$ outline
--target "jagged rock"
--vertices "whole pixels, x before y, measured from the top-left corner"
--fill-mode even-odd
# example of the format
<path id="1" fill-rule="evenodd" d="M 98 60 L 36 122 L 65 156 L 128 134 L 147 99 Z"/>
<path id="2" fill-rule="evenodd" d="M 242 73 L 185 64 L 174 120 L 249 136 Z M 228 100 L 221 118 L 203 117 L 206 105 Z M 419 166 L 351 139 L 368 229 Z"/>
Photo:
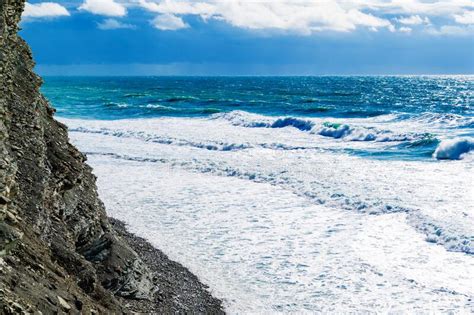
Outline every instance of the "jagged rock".
<path id="1" fill-rule="evenodd" d="M 61 296 L 57 296 L 59 303 L 62 308 L 67 311 L 71 310 L 71 307 Z"/>
<path id="2" fill-rule="evenodd" d="M 18 26 L 25 0 L 0 0 L 0 314 L 64 314 L 177 313 L 210 314 L 223 314 L 221 301 L 213 298 L 202 283 L 184 267 L 172 261 L 145 241 L 128 233 L 120 222 L 106 217 L 104 207 L 98 196 L 94 177 L 84 155 L 69 143 L 66 126 L 54 120 L 53 115 L 55 111 L 38 90 L 43 81 L 32 71 L 34 64 L 29 46 L 17 35 Z M 130 244 L 139 252 L 140 256 L 127 245 Z"/>
<path id="3" fill-rule="evenodd" d="M 94 177 L 89 166 L 84 163 L 87 158 L 68 142 L 67 127 L 53 119 L 54 110 L 39 91 L 42 81 L 33 71 L 34 64 L 29 46 L 17 35 L 19 21 L 24 7 L 24 0 L 0 0 L 0 254 L 1 263 L 0 271 L 0 313 L 13 313 L 31 310 L 47 314 L 68 311 L 91 313 L 120 313 L 126 311 L 115 296 L 137 299 L 150 299 L 156 289 L 149 271 L 133 250 L 116 235 L 109 223 L 102 203 L 98 197 Z"/>

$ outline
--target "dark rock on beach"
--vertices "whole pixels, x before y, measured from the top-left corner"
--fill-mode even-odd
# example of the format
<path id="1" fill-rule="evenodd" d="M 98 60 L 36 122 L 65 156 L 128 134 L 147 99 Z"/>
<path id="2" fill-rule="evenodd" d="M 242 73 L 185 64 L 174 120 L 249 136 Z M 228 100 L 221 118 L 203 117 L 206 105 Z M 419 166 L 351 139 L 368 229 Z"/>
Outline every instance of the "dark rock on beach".
<path id="1" fill-rule="evenodd" d="M 106 215 L 105 209 L 97 194 L 95 178 L 90 167 L 85 163 L 86 157 L 68 142 L 67 127 L 53 119 L 54 110 L 39 91 L 42 81 L 33 71 L 34 64 L 29 46 L 17 35 L 19 22 L 24 6 L 24 0 L 0 0 L 0 247 L 0 314 L 37 313 L 49 314 L 58 313 L 84 314 L 105 313 L 163 313 L 178 312 L 201 313 L 222 313 L 221 301 L 211 297 L 206 288 L 183 267 L 170 261 L 161 253 L 142 240 L 126 232 L 123 226 L 114 220 L 112 225 Z"/>
<path id="2" fill-rule="evenodd" d="M 168 259 L 166 255 L 155 248 L 145 240 L 132 234 L 127 231 L 123 222 L 112 218 L 108 218 L 117 234 L 131 246 L 133 247 L 139 256 L 149 267 L 152 272 L 154 281 L 157 285 L 158 289 L 153 300 L 144 304 L 142 301 L 122 301 L 127 304 L 129 309 L 139 312 L 157 311 L 162 314 L 175 313 L 182 313 L 223 314 L 221 302 L 211 296 L 206 286 L 202 284 L 194 274 L 181 265 Z"/>

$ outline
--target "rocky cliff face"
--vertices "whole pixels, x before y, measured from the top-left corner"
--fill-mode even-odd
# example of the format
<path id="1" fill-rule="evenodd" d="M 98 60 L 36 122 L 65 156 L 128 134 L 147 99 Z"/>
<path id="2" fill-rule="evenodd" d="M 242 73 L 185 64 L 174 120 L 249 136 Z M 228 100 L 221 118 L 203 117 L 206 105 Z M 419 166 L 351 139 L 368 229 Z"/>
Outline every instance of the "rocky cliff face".
<path id="1" fill-rule="evenodd" d="M 115 233 L 108 222 L 103 205 L 97 196 L 95 179 L 85 161 L 85 156 L 69 143 L 66 127 L 53 119 L 54 110 L 38 90 L 43 81 L 32 71 L 34 64 L 29 47 L 17 34 L 19 21 L 25 0 L 0 0 L 0 230 L 0 313 L 14 313 L 37 310 L 47 314 L 61 311 L 90 313 L 116 312 L 124 311 L 116 296 L 137 299 L 148 299 L 153 293 L 155 288 L 147 268 L 132 250 Z"/>

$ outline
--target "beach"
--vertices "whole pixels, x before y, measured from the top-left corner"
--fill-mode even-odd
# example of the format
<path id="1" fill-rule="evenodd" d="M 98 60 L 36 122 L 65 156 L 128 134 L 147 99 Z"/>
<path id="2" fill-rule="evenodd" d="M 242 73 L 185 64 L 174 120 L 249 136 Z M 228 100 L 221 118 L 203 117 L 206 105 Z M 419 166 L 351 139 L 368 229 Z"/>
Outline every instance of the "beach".
<path id="1" fill-rule="evenodd" d="M 144 239 L 136 236 L 128 232 L 124 223 L 110 217 L 109 219 L 114 229 L 121 238 L 127 242 L 127 244 L 135 250 L 140 258 L 144 261 L 151 270 L 157 289 L 152 300 L 144 300 L 122 299 L 121 301 L 127 308 L 127 312 L 133 312 L 151 314 L 167 314 L 185 312 L 204 314 L 224 314 L 221 302 L 210 295 L 207 287 L 200 282 L 196 276 L 191 273 L 183 266 L 171 260 L 162 252 L 151 245 Z"/>
<path id="2" fill-rule="evenodd" d="M 392 106 L 368 106 L 357 114 L 349 103 L 367 96 L 346 90 L 334 92 L 327 99 L 347 100 L 348 106 L 296 115 L 283 115 L 291 110 L 300 112 L 308 103 L 264 103 L 263 99 L 279 99 L 280 93 L 258 96 L 253 106 L 259 111 L 274 111 L 266 114 L 234 109 L 221 112 L 220 107 L 239 103 L 234 90 L 222 99 L 214 98 L 213 105 L 218 113 L 195 113 L 206 100 L 199 94 L 177 94 L 167 90 L 174 85 L 167 78 L 152 81 L 166 95 L 158 105 L 173 108 L 155 108 L 155 113 L 142 103 L 157 99 L 148 88 L 132 94 L 130 89 L 114 86 L 114 100 L 126 95 L 129 102 L 97 110 L 88 117 L 86 112 L 67 114 L 65 107 L 59 106 L 59 119 L 69 127 L 71 141 L 86 154 L 96 176 L 99 192 L 109 215 L 126 223 L 128 229 L 187 268 L 209 287 L 211 294 L 222 301 L 225 310 L 230 313 L 279 312 L 343 312 L 349 309 L 361 311 L 403 311 L 407 310 L 428 311 L 447 310 L 463 312 L 472 307 L 472 203 L 472 120 L 469 101 L 451 109 L 431 107 L 431 112 L 424 111 L 426 101 L 419 101 L 419 110 L 413 106 L 395 110 Z M 472 83 L 464 78 L 415 78 L 422 84 L 458 84 L 465 87 Z M 243 85 L 242 79 L 224 79 L 226 84 L 241 83 L 240 94 L 254 97 L 256 86 Z M 144 116 L 132 118 L 120 117 L 123 111 Z M 179 82 L 214 80 L 180 78 Z M 279 114 L 275 112 L 278 106 L 288 106 Z M 414 83 L 411 78 L 396 79 Z M 201 93 L 212 93 L 211 88 Z M 364 80 L 390 80 L 369 78 Z"/>

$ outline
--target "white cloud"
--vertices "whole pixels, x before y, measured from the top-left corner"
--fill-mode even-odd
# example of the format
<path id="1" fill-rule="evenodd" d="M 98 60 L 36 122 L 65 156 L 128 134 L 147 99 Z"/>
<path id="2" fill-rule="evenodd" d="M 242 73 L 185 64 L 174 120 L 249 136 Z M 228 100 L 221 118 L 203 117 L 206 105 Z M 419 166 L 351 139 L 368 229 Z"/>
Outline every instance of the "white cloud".
<path id="1" fill-rule="evenodd" d="M 391 22 L 384 18 L 363 11 L 356 5 L 341 1 L 288 1 L 276 0 L 272 1 L 266 0 L 255 1 L 235 0 L 220 1 L 212 0 L 205 1 L 175 0 L 156 1 L 150 0 L 138 0 L 138 4 L 143 8 L 152 12 L 163 14 L 167 14 L 176 18 L 180 16 L 191 15 L 199 16 L 205 20 L 213 19 L 223 21 L 237 27 L 249 29 L 271 29 L 309 34 L 313 32 L 326 30 L 333 31 L 351 31 L 359 27 L 367 27 L 371 29 L 377 29 L 383 27 L 390 27 Z"/>
<path id="2" fill-rule="evenodd" d="M 136 27 L 135 25 L 129 24 L 124 23 L 119 21 L 115 19 L 109 18 L 100 23 L 98 23 L 97 27 L 102 30 L 106 30 L 125 29 L 135 29 Z"/>
<path id="3" fill-rule="evenodd" d="M 409 27 L 401 27 L 397 30 L 399 30 L 399 32 L 406 33 L 411 33 L 412 31 L 413 30 Z"/>
<path id="4" fill-rule="evenodd" d="M 430 24 L 430 20 L 426 17 L 423 18 L 418 15 L 413 15 L 411 16 L 400 18 L 397 19 L 398 22 L 405 25 L 415 25 L 426 24 Z"/>
<path id="5" fill-rule="evenodd" d="M 321 0 L 317 1 L 303 0 L 133 0 L 135 4 L 151 12 L 162 14 L 168 14 L 177 18 L 182 18 L 189 15 L 201 17 L 205 21 L 212 19 L 222 21 L 240 28 L 259 30 L 269 29 L 309 34 L 320 31 L 332 31 L 347 32 L 363 27 L 373 30 L 384 28 L 394 32 L 395 27 L 386 17 L 392 15 L 398 15 L 402 17 L 395 19 L 399 24 L 408 25 L 424 25 L 428 27 L 431 23 L 430 18 L 455 18 L 458 23 L 472 24 L 472 11 L 468 11 L 474 8 L 474 1 L 470 0 L 374 0 Z"/>
<path id="6" fill-rule="evenodd" d="M 108 16 L 112 16 L 121 17 L 126 15 L 127 11 L 124 5 L 114 1 L 115 0 L 85 0 L 79 8 L 81 10 L 87 11 L 94 14 Z"/>
<path id="7" fill-rule="evenodd" d="M 306 35 L 324 31 L 339 32 L 349 32 L 363 28 L 374 31 L 384 29 L 394 33 L 398 31 L 408 33 L 408 27 L 412 31 L 425 31 L 437 33 L 450 33 L 450 25 L 441 25 L 440 21 L 452 19 L 460 26 L 474 24 L 474 0 L 468 0 L 284 0 L 82 0 L 83 2 L 79 9 L 95 14 L 113 17 L 124 17 L 127 13 L 127 8 L 141 8 L 157 15 L 151 22 L 156 28 L 164 30 L 177 30 L 190 27 L 185 21 L 190 16 L 198 17 L 206 21 L 214 20 L 223 22 L 239 28 L 254 30 L 265 30 L 287 33 L 295 33 Z M 24 16 L 36 14 L 46 17 L 45 13 L 31 13 L 43 10 L 53 12 L 53 5 L 57 13 L 50 16 L 70 15 L 65 8 L 57 4 L 48 2 L 34 5 L 28 4 Z M 122 27 L 127 24 L 109 21 L 108 24 L 101 23 L 101 27 L 110 29 Z M 46 10 L 47 5 L 51 7 Z"/>
<path id="8" fill-rule="evenodd" d="M 474 10 L 472 11 L 468 11 L 463 14 L 458 15 L 454 15 L 454 18 L 457 23 L 462 24 L 474 24 Z"/>
<path id="9" fill-rule="evenodd" d="M 409 15 L 418 14 L 430 16 L 447 16 L 465 11 L 468 8 L 474 8 L 474 2 L 471 0 L 439 0 L 435 1 L 415 0 L 393 0 L 389 1 L 379 0 L 353 0 L 363 7 L 369 7 L 378 11 L 391 14 L 400 14 Z"/>
<path id="10" fill-rule="evenodd" d="M 45 2 L 36 4 L 25 3 L 25 7 L 24 11 L 22 15 L 23 18 L 51 18 L 65 16 L 70 16 L 70 14 L 66 8 L 61 5 L 57 3 L 49 2 Z"/>
<path id="11" fill-rule="evenodd" d="M 427 29 L 427 33 L 431 35 L 440 36 L 446 35 L 455 36 L 471 36 L 474 31 L 474 28 L 471 26 L 464 27 L 460 26 L 450 25 L 445 25 L 438 28 L 431 28 Z"/>
<path id="12" fill-rule="evenodd" d="M 187 28 L 190 26 L 184 22 L 181 18 L 175 15 L 166 13 L 167 14 L 161 14 L 159 15 L 152 21 L 152 25 L 156 28 L 162 30 L 176 30 L 180 29 Z"/>
<path id="13" fill-rule="evenodd" d="M 217 13 L 214 4 L 209 3 L 204 1 L 199 2 L 197 1 L 166 1 L 156 2 L 145 0 L 138 0 L 139 5 L 144 8 L 152 12 L 160 13 L 181 14 L 181 15 L 186 14 L 210 16 Z"/>

